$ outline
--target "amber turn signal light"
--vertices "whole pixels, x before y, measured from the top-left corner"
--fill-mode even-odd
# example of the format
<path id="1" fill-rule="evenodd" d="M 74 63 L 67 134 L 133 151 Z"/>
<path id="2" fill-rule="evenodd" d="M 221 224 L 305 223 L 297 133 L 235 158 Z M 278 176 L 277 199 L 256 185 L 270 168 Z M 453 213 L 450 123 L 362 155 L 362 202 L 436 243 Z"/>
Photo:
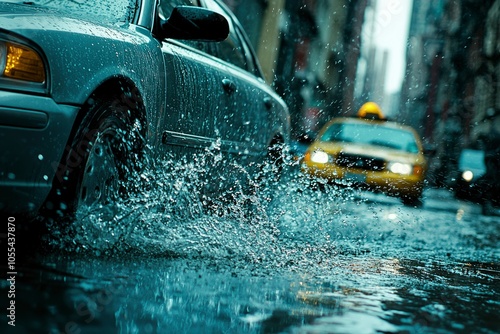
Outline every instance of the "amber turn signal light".
<path id="1" fill-rule="evenodd" d="M 39 54 L 31 48 L 8 42 L 0 42 L 0 69 L 3 69 L 2 74 L 5 77 L 20 80 L 41 83 L 45 82 L 45 69 L 43 61 Z"/>

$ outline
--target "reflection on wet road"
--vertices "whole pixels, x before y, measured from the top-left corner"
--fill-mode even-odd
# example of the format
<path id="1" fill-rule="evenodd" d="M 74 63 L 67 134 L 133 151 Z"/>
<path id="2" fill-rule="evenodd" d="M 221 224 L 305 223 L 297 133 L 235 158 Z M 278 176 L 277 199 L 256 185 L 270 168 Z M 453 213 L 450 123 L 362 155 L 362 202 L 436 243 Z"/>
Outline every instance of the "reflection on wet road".
<path id="1" fill-rule="evenodd" d="M 500 327 L 500 246 L 500 218 L 481 216 L 479 206 L 454 200 L 445 190 L 427 190 L 423 208 L 404 207 L 398 200 L 381 195 L 354 191 L 299 192 L 290 186 L 282 189 L 272 202 L 256 205 L 250 216 L 248 210 L 230 214 L 178 216 L 172 213 L 161 215 L 157 211 L 130 216 L 118 224 L 135 222 L 138 227 L 115 243 L 112 252 L 94 245 L 111 242 L 111 238 L 91 239 L 88 235 L 80 239 L 80 246 L 68 252 L 55 252 L 41 256 L 19 269 L 16 296 L 17 321 L 14 329 L 2 322 L 0 332 L 91 333 L 115 332 L 126 333 L 378 333 L 496 333 Z M 1 293 L 6 294 L 7 286 L 4 280 Z M 112 233 L 119 232 L 115 225 Z"/>

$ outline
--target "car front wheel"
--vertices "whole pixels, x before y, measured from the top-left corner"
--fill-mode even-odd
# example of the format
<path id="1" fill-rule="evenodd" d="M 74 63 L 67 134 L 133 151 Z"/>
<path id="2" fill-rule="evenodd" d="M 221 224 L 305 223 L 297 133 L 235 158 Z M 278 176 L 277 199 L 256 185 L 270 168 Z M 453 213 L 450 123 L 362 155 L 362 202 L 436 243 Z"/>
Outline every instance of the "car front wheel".
<path id="1" fill-rule="evenodd" d="M 95 97 L 91 98 L 83 111 L 85 115 L 68 146 L 66 155 L 60 164 L 53 186 L 53 190 L 46 206 L 57 219 L 73 219 L 79 210 L 90 210 L 111 204 L 127 195 L 128 185 L 133 179 L 140 166 L 143 139 L 140 122 L 134 117 L 132 112 L 138 109 L 137 101 L 130 98 L 130 94 L 123 93 L 115 95 L 111 98 Z"/>

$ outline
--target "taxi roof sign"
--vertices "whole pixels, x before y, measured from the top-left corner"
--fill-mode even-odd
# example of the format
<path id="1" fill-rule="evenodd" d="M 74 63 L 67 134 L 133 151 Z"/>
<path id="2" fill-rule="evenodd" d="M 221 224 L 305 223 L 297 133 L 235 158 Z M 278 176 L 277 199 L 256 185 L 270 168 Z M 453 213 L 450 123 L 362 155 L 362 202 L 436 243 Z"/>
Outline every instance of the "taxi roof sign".
<path id="1" fill-rule="evenodd" d="M 374 102 L 365 102 L 358 111 L 357 116 L 360 118 L 378 120 L 386 120 L 386 118 L 378 104 Z"/>

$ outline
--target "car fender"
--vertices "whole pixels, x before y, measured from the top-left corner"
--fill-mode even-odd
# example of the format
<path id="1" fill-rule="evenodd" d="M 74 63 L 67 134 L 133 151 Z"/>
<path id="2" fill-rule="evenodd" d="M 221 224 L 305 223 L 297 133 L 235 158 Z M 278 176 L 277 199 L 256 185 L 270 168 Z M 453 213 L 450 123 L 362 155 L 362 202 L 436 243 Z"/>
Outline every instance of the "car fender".
<path id="1" fill-rule="evenodd" d="M 24 40 L 26 45 L 31 47 L 41 53 L 46 60 L 49 70 L 49 94 L 56 103 L 68 105 L 83 105 L 90 95 L 103 83 L 112 78 L 120 77 L 128 79 L 137 87 L 143 99 L 149 118 L 161 114 L 165 87 L 165 68 L 159 42 L 153 38 L 149 30 L 135 25 L 128 25 L 124 27 L 106 26 L 73 18 L 61 17 L 51 14 L 40 15 L 27 14 L 15 16 L 15 20 L 7 19 L 9 15 L 0 15 L 0 25 L 21 38 L 15 40 Z M 154 119 L 150 119 L 153 124 L 157 123 Z"/>

